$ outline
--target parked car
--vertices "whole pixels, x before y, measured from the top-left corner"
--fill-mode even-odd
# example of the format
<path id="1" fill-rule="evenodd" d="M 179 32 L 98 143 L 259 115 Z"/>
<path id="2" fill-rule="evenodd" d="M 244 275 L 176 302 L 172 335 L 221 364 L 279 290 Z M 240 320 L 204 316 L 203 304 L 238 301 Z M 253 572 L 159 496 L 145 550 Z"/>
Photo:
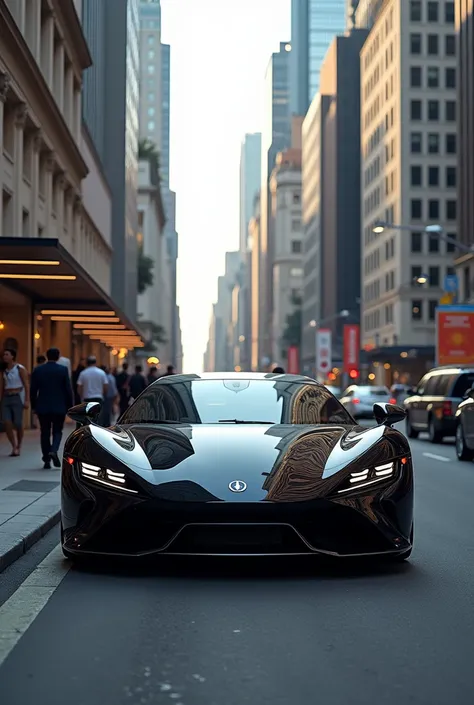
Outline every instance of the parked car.
<path id="1" fill-rule="evenodd" d="M 396 404 L 396 400 L 392 396 L 389 389 L 385 386 L 357 385 L 350 385 L 343 393 L 340 399 L 341 403 L 354 418 L 373 418 L 373 407 L 374 403 L 385 403 Z"/>
<path id="2" fill-rule="evenodd" d="M 464 394 L 464 399 L 459 406 L 456 412 L 456 454 L 459 461 L 470 461 L 474 460 L 474 385 Z"/>
<path id="3" fill-rule="evenodd" d="M 420 432 L 427 430 L 431 443 L 440 443 L 444 437 L 455 436 L 458 423 L 456 412 L 466 393 L 474 385 L 474 366 L 446 366 L 432 369 L 422 378 L 413 394 L 405 400 L 404 405 L 407 412 L 406 425 L 406 433 L 409 438 L 417 438 Z"/>

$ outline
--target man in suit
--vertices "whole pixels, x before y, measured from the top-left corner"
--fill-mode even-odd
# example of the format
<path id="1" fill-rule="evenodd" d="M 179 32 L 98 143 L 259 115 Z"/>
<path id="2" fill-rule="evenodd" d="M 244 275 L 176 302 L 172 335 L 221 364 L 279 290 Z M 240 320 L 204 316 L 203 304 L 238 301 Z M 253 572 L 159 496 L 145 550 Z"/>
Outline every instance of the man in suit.
<path id="1" fill-rule="evenodd" d="M 68 368 L 58 363 L 60 352 L 57 348 L 52 348 L 47 351 L 47 362 L 35 368 L 31 377 L 31 389 L 30 393 L 32 407 L 39 420 L 41 432 L 41 448 L 44 465 L 44 469 L 51 469 L 51 461 L 57 468 L 62 467 L 58 455 L 66 413 L 73 404 L 73 393 Z"/>

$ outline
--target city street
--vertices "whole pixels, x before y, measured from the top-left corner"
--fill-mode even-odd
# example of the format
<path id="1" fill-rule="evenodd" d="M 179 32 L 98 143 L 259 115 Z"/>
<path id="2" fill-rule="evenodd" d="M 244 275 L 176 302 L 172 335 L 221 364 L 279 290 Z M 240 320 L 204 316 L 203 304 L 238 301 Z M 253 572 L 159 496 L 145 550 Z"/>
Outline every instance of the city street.
<path id="1" fill-rule="evenodd" d="M 474 511 L 474 464 L 457 462 L 452 444 L 433 446 L 424 439 L 412 442 L 416 474 L 415 550 L 409 563 L 392 567 L 364 568 L 345 563 L 330 567 L 316 559 L 312 562 L 188 562 L 154 568 L 81 572 L 62 560 L 57 544 L 57 528 L 1 575 L 0 597 L 0 687 L 2 705 L 65 705 L 131 705 L 171 703 L 175 705 L 299 705 L 320 702 L 326 705 L 398 705 L 411 702 L 420 705 L 471 705 L 474 685 L 472 658 L 474 651 Z"/>

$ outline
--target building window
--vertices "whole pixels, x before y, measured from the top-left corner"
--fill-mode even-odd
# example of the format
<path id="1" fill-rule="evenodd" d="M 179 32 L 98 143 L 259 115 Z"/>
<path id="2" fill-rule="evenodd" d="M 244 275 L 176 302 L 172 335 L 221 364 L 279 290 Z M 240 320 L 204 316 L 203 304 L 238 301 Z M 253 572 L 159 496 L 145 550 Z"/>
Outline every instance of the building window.
<path id="1" fill-rule="evenodd" d="M 455 101 L 446 101 L 446 121 L 448 121 L 452 122 L 456 121 L 456 105 Z"/>
<path id="2" fill-rule="evenodd" d="M 451 154 L 456 154 L 457 149 L 457 145 L 456 134 L 451 133 L 447 133 L 449 134 L 446 134 L 446 153 Z"/>
<path id="3" fill-rule="evenodd" d="M 438 22 L 439 14 L 439 7 L 438 2 L 434 0 L 430 0 L 428 3 L 427 10 L 428 10 L 427 15 L 428 22 Z"/>
<path id="4" fill-rule="evenodd" d="M 415 121 L 415 120 L 418 121 L 422 119 L 422 104 L 420 100 L 412 100 L 411 102 L 411 106 L 410 111 L 411 119 Z"/>
<path id="5" fill-rule="evenodd" d="M 154 92 L 149 92 L 148 95 L 148 101 L 150 102 L 154 102 L 155 98 L 155 96 Z"/>
<path id="6" fill-rule="evenodd" d="M 302 244 L 301 240 L 293 240 L 291 244 L 291 249 L 292 253 L 297 254 L 301 253 L 302 251 Z"/>
<path id="7" fill-rule="evenodd" d="M 432 67 L 428 67 L 427 80 L 427 84 L 429 88 L 439 88 L 439 71 L 438 67 L 430 66 Z"/>
<path id="8" fill-rule="evenodd" d="M 446 250 L 448 253 L 452 253 L 456 251 L 456 245 L 454 241 L 456 240 L 456 233 L 447 233 L 447 235 L 452 241 L 447 242 L 446 246 Z"/>
<path id="9" fill-rule="evenodd" d="M 411 87 L 421 87 L 422 83 L 422 71 L 421 67 L 411 67 Z"/>
<path id="10" fill-rule="evenodd" d="M 155 108 L 153 107 L 151 107 L 147 109 L 148 116 L 153 117 L 155 114 Z"/>
<path id="11" fill-rule="evenodd" d="M 415 154 L 423 152 L 422 151 L 422 133 L 418 132 L 412 132 L 411 135 L 411 153 Z"/>
<path id="12" fill-rule="evenodd" d="M 420 55 L 422 52 L 422 35 L 418 33 L 412 33 L 410 36 L 410 47 L 412 55 Z"/>
<path id="13" fill-rule="evenodd" d="M 423 302 L 420 300 L 412 300 L 411 305 L 412 306 L 411 311 L 411 317 L 413 321 L 418 321 L 422 320 L 423 316 L 423 310 L 422 312 Z"/>
<path id="14" fill-rule="evenodd" d="M 457 201 L 455 200 L 448 200 L 446 203 L 446 216 L 447 220 L 456 220 L 457 214 Z"/>
<path id="15" fill-rule="evenodd" d="M 436 35 L 430 34 L 432 35 L 428 35 L 428 54 L 431 55 L 438 55 L 439 51 L 439 40 L 438 35 Z"/>
<path id="16" fill-rule="evenodd" d="M 440 270 L 439 266 L 430 266 L 429 269 L 428 273 L 429 279 L 429 286 L 431 287 L 438 288 L 440 285 Z"/>
<path id="17" fill-rule="evenodd" d="M 435 133 L 429 133 L 428 136 L 428 152 L 431 154 L 438 154 L 439 152 L 439 134 Z"/>
<path id="18" fill-rule="evenodd" d="M 148 51 L 148 59 L 153 60 L 155 57 L 155 51 L 152 49 Z"/>
<path id="19" fill-rule="evenodd" d="M 149 75 L 153 75 L 155 73 L 155 69 L 154 65 L 150 64 L 149 64 L 147 68 L 147 70 Z"/>
<path id="20" fill-rule="evenodd" d="M 455 56 L 456 54 L 456 37 L 453 35 L 446 35 L 445 38 L 445 55 L 448 56 Z"/>
<path id="21" fill-rule="evenodd" d="M 413 285 L 417 285 L 417 281 L 422 275 L 422 267 L 418 265 L 416 265 L 411 267 L 411 281 Z"/>
<path id="22" fill-rule="evenodd" d="M 446 167 L 446 186 L 452 188 L 456 187 L 457 183 L 456 182 L 456 167 Z"/>
<path id="23" fill-rule="evenodd" d="M 155 122 L 152 120 L 148 122 L 148 130 L 150 131 L 154 131 L 155 129 Z"/>
<path id="24" fill-rule="evenodd" d="M 411 235 L 411 252 L 414 253 L 421 253 L 422 251 L 422 233 L 420 232 L 412 232 Z"/>
<path id="25" fill-rule="evenodd" d="M 464 301 L 468 302 L 471 297 L 471 286 L 470 267 L 468 266 L 463 269 L 463 289 Z"/>
<path id="26" fill-rule="evenodd" d="M 439 253 L 440 247 L 440 241 L 438 237 L 430 234 L 428 240 L 428 252 L 431 254 L 435 254 Z"/>
<path id="27" fill-rule="evenodd" d="M 439 219 L 440 215 L 439 201 L 436 199 L 430 199 L 428 203 L 428 217 L 430 220 L 434 220 Z"/>
<path id="28" fill-rule="evenodd" d="M 293 277 L 302 277 L 303 275 L 303 269 L 301 268 L 292 268 L 290 271 L 290 276 Z"/>
<path id="29" fill-rule="evenodd" d="M 410 20 L 413 21 L 421 21 L 422 17 L 421 8 L 421 0 L 411 0 L 410 5 Z"/>
<path id="30" fill-rule="evenodd" d="M 446 68 L 445 73 L 445 84 L 446 88 L 456 88 L 456 72 L 454 68 Z"/>
<path id="31" fill-rule="evenodd" d="M 435 321 L 436 315 L 436 310 L 438 305 L 438 301 L 436 299 L 429 300 L 428 304 L 429 306 L 429 320 L 430 322 Z"/>
<path id="32" fill-rule="evenodd" d="M 155 36 L 151 34 L 149 36 L 148 34 L 147 40 L 149 45 L 153 45 L 155 41 Z"/>
<path id="33" fill-rule="evenodd" d="M 411 218 L 414 219 L 421 219 L 422 217 L 422 201 L 419 199 L 412 199 L 411 202 Z"/>
<path id="34" fill-rule="evenodd" d="M 437 100 L 432 100 L 428 101 L 428 120 L 431 121 L 435 121 L 439 120 L 439 101 Z"/>
<path id="35" fill-rule="evenodd" d="M 301 226 L 301 220 L 299 219 L 293 219 L 292 222 L 292 226 L 291 226 L 293 231 L 296 230 L 300 230 Z"/>
<path id="36" fill-rule="evenodd" d="M 435 166 L 430 166 L 428 169 L 428 185 L 431 186 L 439 186 L 439 167 Z"/>
<path id="37" fill-rule="evenodd" d="M 296 192 L 294 192 L 293 195 L 293 203 L 295 204 L 299 204 L 300 202 L 300 193 Z"/>
<path id="38" fill-rule="evenodd" d="M 420 166 L 411 166 L 411 186 L 421 186 L 422 184 L 422 167 Z"/>
<path id="39" fill-rule="evenodd" d="M 452 1 L 448 1 L 446 2 L 445 3 L 445 22 L 447 23 L 454 24 L 455 20 L 455 15 L 454 2 Z"/>

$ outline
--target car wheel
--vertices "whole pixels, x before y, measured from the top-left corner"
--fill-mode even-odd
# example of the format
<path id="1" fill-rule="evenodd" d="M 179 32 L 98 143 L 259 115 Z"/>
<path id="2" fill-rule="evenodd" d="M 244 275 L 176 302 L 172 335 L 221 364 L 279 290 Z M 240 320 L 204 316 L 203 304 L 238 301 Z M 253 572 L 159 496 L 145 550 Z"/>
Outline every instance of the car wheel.
<path id="1" fill-rule="evenodd" d="M 412 427 L 409 415 L 408 415 L 406 419 L 406 434 L 408 438 L 414 439 L 418 438 L 419 434 L 419 432 L 414 429 Z"/>
<path id="2" fill-rule="evenodd" d="M 458 460 L 463 461 L 472 461 L 474 458 L 474 450 L 469 449 L 466 445 L 463 428 L 461 423 L 458 423 L 456 430 L 456 439 L 455 443 L 456 453 Z"/>
<path id="3" fill-rule="evenodd" d="M 440 443 L 443 439 L 443 435 L 441 432 L 437 431 L 432 417 L 430 417 L 428 431 L 429 437 L 429 441 L 434 444 Z"/>

